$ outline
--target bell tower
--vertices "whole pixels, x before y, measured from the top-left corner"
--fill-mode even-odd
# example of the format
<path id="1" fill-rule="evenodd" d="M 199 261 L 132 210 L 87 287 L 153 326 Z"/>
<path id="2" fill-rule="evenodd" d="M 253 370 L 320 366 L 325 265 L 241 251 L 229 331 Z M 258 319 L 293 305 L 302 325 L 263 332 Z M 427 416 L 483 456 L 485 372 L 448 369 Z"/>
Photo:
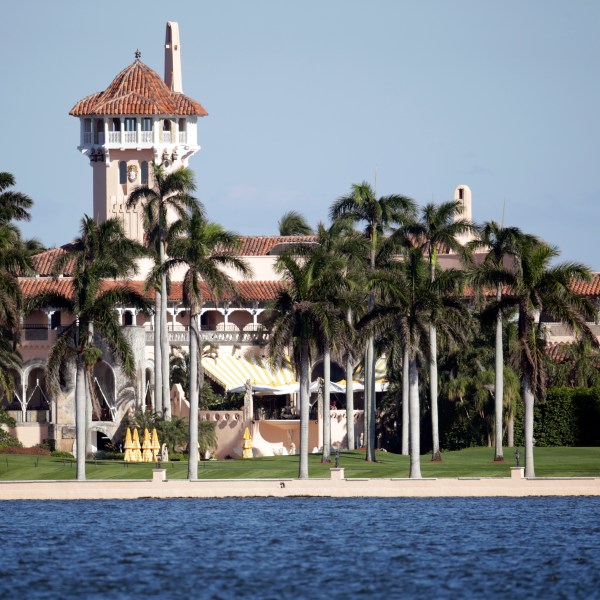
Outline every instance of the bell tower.
<path id="1" fill-rule="evenodd" d="M 141 61 L 141 53 L 136 50 L 134 62 L 119 73 L 104 91 L 95 93 L 80 100 L 68 113 L 80 119 L 80 143 L 77 149 L 88 158 L 93 172 L 93 217 L 99 221 L 118 216 L 123 222 L 126 235 L 141 242 L 144 234 L 140 208 L 127 209 L 127 199 L 132 190 L 141 185 L 152 185 L 153 162 L 170 171 L 187 165 L 190 157 L 199 150 L 197 126 L 198 118 L 208 114 L 200 103 L 184 95 L 182 89 L 179 31 L 177 23 L 167 22 L 165 49 L 165 80 Z"/>

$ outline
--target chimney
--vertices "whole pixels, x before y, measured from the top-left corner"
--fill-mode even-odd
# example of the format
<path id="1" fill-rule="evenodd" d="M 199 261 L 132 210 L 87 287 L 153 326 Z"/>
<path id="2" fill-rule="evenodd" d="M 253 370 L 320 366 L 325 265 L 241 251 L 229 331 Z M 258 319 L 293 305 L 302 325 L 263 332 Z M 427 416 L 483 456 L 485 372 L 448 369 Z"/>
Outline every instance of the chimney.
<path id="1" fill-rule="evenodd" d="M 165 66 L 164 79 L 165 83 L 170 90 L 174 92 L 182 93 L 182 79 L 180 49 L 179 30 L 177 22 L 167 22 L 166 27 L 165 50 Z"/>

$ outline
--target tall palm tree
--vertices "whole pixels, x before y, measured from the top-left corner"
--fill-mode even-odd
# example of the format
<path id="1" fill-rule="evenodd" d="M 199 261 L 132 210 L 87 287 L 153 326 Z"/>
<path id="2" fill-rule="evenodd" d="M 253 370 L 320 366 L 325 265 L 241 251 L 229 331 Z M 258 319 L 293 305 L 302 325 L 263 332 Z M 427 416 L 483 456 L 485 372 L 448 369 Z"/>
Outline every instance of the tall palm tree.
<path id="1" fill-rule="evenodd" d="M 515 283 L 514 264 L 519 242 L 525 235 L 521 230 L 515 227 L 503 227 L 492 221 L 488 221 L 480 228 L 479 239 L 474 240 L 468 244 L 470 253 L 474 255 L 481 251 L 485 253 L 482 263 L 473 265 L 471 277 L 477 291 L 485 297 L 486 292 L 491 289 L 495 291 L 495 298 L 487 306 L 483 314 L 488 319 L 492 318 L 495 322 L 495 365 L 494 388 L 495 422 L 494 430 L 495 436 L 495 448 L 494 461 L 503 462 L 503 417 L 504 391 L 503 315 L 500 309 L 504 289 L 511 286 Z"/>
<path id="2" fill-rule="evenodd" d="M 33 201 L 25 194 L 8 189 L 16 184 L 15 178 L 12 174 L 5 172 L 0 172 L 0 221 L 7 222 L 14 220 L 24 220 L 28 221 L 32 218 L 28 210 L 33 206 Z"/>
<path id="3" fill-rule="evenodd" d="M 314 293 L 314 299 L 328 302 L 337 309 L 336 319 L 344 319 L 347 312 L 356 308 L 357 270 L 353 268 L 352 260 L 364 253 L 364 239 L 353 230 L 350 222 L 340 219 L 327 227 L 321 223 L 317 225 L 316 244 L 297 244 L 290 248 L 294 254 L 312 262 L 322 281 L 327 283 L 320 287 L 320 298 Z M 344 337 L 336 339 L 332 334 L 339 329 L 327 326 L 323 331 L 323 335 L 317 346 L 323 357 L 324 382 L 323 389 L 323 436 L 322 463 L 330 462 L 331 433 L 330 428 L 330 371 L 332 350 L 343 352 L 352 346 L 352 339 L 348 335 L 351 330 L 350 326 L 344 327 Z M 347 438 L 353 438 L 353 405 L 351 401 L 347 415 L 350 425 Z"/>
<path id="4" fill-rule="evenodd" d="M 127 208 L 134 208 L 140 203 L 144 204 L 145 225 L 147 234 L 155 237 L 158 250 L 158 265 L 162 265 L 166 259 L 166 245 L 169 226 L 176 218 L 185 219 L 189 211 L 202 208 L 199 201 L 190 194 L 196 189 L 193 173 L 190 169 L 183 167 L 168 173 L 162 166 L 152 163 L 152 184 L 140 186 L 132 191 L 127 202 Z M 160 342 L 160 366 L 161 370 L 163 414 L 168 420 L 171 416 L 169 376 L 169 355 L 170 349 L 168 337 L 167 312 L 168 302 L 167 277 L 166 271 L 162 270 L 158 288 L 160 296 L 159 332 Z M 159 367 L 155 363 L 155 379 Z M 157 332 L 155 315 L 155 337 Z"/>
<path id="5" fill-rule="evenodd" d="M 364 234 L 369 241 L 369 260 L 368 267 L 372 272 L 376 267 L 376 253 L 381 238 L 392 226 L 406 224 L 414 219 L 416 211 L 416 204 L 411 198 L 399 195 L 390 195 L 377 198 L 374 190 L 366 181 L 359 184 L 353 184 L 350 193 L 337 199 L 330 208 L 330 217 L 332 221 L 342 218 L 355 223 L 365 222 Z M 375 382 L 374 378 L 375 366 L 374 340 L 371 335 L 366 342 L 366 353 L 367 357 L 365 379 L 365 413 L 367 428 L 367 443 L 366 460 L 375 461 Z M 368 310 L 372 309 L 375 303 L 374 293 L 370 293 L 368 303 Z"/>
<path id="6" fill-rule="evenodd" d="M 94 344 L 94 334 L 101 335 L 128 376 L 134 376 L 133 355 L 129 344 L 122 331 L 114 310 L 115 305 L 134 306 L 145 312 L 150 308 L 141 295 L 124 284 L 108 285 L 103 280 L 127 276 L 136 272 L 136 260 L 145 252 L 140 245 L 126 237 L 121 222 L 114 218 L 99 224 L 86 215 L 82 220 L 80 236 L 70 246 L 70 250 L 59 259 L 55 266 L 55 272 L 59 273 L 67 262 L 73 261 L 72 295 L 53 292 L 43 293 L 34 299 L 34 306 L 53 306 L 68 311 L 74 316 L 74 320 L 58 337 L 48 356 L 47 363 L 48 380 L 54 393 L 59 391 L 59 373 L 61 365 L 74 358 L 76 367 L 75 407 L 76 419 L 77 468 L 76 476 L 79 481 L 86 478 L 85 466 L 87 431 L 87 398 L 90 393 L 90 379 L 93 367 L 102 353 Z"/>
<path id="7" fill-rule="evenodd" d="M 314 232 L 302 214 L 296 211 L 292 210 L 283 214 L 278 223 L 279 233 L 282 236 L 301 236 L 312 235 Z"/>
<path id="8" fill-rule="evenodd" d="M 335 304 L 326 292 L 327 288 L 335 284 L 334 276 L 339 280 L 339 272 L 334 274 L 330 261 L 325 259 L 320 252 L 305 257 L 293 255 L 291 249 L 278 258 L 276 266 L 286 284 L 272 303 L 267 325 L 271 329 L 270 350 L 271 358 L 274 363 L 281 363 L 288 354 L 291 347 L 295 370 L 299 377 L 300 389 L 300 446 L 299 479 L 308 478 L 308 446 L 310 363 L 316 340 L 337 338 L 341 331 L 347 330 L 345 311 Z"/>
<path id="9" fill-rule="evenodd" d="M 215 300 L 224 295 L 230 297 L 236 294 L 237 288 L 233 279 L 227 274 L 226 269 L 232 269 L 245 276 L 249 276 L 251 271 L 247 264 L 235 251 L 241 246 L 239 237 L 218 224 L 209 222 L 200 210 L 194 209 L 190 217 L 178 221 L 171 228 L 169 247 L 170 256 L 159 269 L 167 271 L 184 265 L 187 269 L 183 282 L 183 302 L 189 309 L 189 401 L 190 406 L 189 427 L 189 451 L 188 476 L 190 480 L 198 478 L 198 423 L 199 391 L 203 383 L 202 365 L 199 350 L 202 346 L 201 342 L 199 317 L 207 294 Z"/>
<path id="10" fill-rule="evenodd" d="M 377 290 L 377 303 L 372 311 L 362 321 L 362 326 L 380 336 L 391 329 L 399 330 L 408 355 L 409 409 L 409 431 L 410 478 L 421 478 L 420 459 L 420 416 L 418 383 L 418 357 L 427 357 L 431 347 L 425 343 L 433 319 L 443 335 L 450 339 L 462 339 L 465 321 L 468 315 L 467 310 L 459 297 L 463 276 L 461 272 L 451 269 L 442 272 L 433 281 L 430 276 L 429 266 L 420 249 L 416 248 L 409 251 L 408 255 L 393 268 L 374 271 L 371 276 L 371 286 Z"/>
<path id="11" fill-rule="evenodd" d="M 429 259 L 430 278 L 434 280 L 437 267 L 437 255 L 439 251 L 462 253 L 463 249 L 457 237 L 474 229 L 473 225 L 460 217 L 464 206 L 458 201 L 450 201 L 437 205 L 431 202 L 422 208 L 420 221 L 408 229 L 414 241 Z M 429 364 L 430 395 L 432 430 L 432 461 L 441 461 L 439 438 L 438 409 L 437 339 L 436 323 L 432 321 L 430 325 L 429 337 L 430 341 Z"/>
<path id="12" fill-rule="evenodd" d="M 546 316 L 563 323 L 579 338 L 587 339 L 592 346 L 598 347 L 598 341 L 587 323 L 595 321 L 596 309 L 590 299 L 574 292 L 573 286 L 593 279 L 590 270 L 583 264 L 574 262 L 552 263 L 560 254 L 557 248 L 534 238 L 528 237 L 520 241 L 517 259 L 516 282 L 507 301 L 518 306 L 518 362 L 521 374 L 521 387 L 524 406 L 525 477 L 535 477 L 533 443 L 533 415 L 535 397 L 543 397 L 545 392 L 546 374 L 545 338 L 541 316 Z"/>

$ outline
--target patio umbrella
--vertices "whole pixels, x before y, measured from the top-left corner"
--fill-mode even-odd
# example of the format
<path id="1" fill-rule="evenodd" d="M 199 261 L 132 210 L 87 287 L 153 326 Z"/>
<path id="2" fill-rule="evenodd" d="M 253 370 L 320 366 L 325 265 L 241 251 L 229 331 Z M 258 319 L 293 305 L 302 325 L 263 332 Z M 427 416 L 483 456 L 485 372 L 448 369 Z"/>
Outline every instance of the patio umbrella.
<path id="1" fill-rule="evenodd" d="M 154 461 L 158 461 L 158 456 L 160 452 L 160 446 L 159 442 L 156 428 L 153 428 L 152 435 L 152 445 L 153 459 Z"/>
<path id="2" fill-rule="evenodd" d="M 133 428 L 132 454 L 131 462 L 142 462 L 142 457 L 140 447 L 139 434 L 137 428 Z"/>
<path id="3" fill-rule="evenodd" d="M 252 441 L 248 426 L 246 428 L 243 437 L 243 447 L 242 458 L 253 458 L 252 445 Z"/>
<path id="4" fill-rule="evenodd" d="M 132 440 L 131 431 L 128 426 L 126 433 L 126 437 L 124 447 L 125 450 L 124 459 L 125 462 L 132 462 Z"/>
<path id="5" fill-rule="evenodd" d="M 153 458 L 152 443 L 150 437 L 150 433 L 146 427 L 144 430 L 144 439 L 142 447 L 143 449 L 143 454 L 142 458 L 143 462 L 153 462 Z"/>

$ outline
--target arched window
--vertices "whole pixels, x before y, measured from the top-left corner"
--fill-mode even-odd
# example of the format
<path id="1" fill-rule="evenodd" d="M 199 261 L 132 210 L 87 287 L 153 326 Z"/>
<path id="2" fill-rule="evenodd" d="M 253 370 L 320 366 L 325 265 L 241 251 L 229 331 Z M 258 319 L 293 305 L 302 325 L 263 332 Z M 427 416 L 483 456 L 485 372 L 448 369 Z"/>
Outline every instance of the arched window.
<path id="1" fill-rule="evenodd" d="M 124 316 L 124 324 L 125 326 L 129 326 L 133 325 L 133 316 L 131 312 L 132 311 L 125 311 Z"/>
<path id="2" fill-rule="evenodd" d="M 144 160 L 141 164 L 141 184 L 143 185 L 147 185 L 148 183 L 148 162 Z"/>
<path id="3" fill-rule="evenodd" d="M 127 165 L 125 161 L 120 161 L 119 164 L 119 183 L 122 184 L 126 184 L 127 182 Z"/>

